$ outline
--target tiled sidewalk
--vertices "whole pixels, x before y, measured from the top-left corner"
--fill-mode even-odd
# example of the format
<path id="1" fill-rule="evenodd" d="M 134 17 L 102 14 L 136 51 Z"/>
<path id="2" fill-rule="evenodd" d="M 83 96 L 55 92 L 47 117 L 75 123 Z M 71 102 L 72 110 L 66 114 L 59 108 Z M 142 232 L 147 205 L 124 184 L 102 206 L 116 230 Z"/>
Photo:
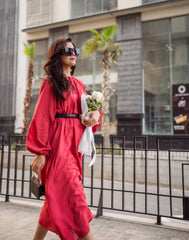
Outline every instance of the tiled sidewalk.
<path id="1" fill-rule="evenodd" d="M 187 230 L 186 224 L 185 229 L 181 230 L 174 228 L 164 226 L 166 225 L 159 226 L 152 224 L 147 224 L 115 219 L 116 218 L 104 217 L 100 217 L 102 218 L 94 219 L 91 223 L 91 228 L 96 240 L 189 240 L 189 223 Z M 0 200 L 0 240 L 31 240 L 35 229 L 40 211 L 40 207 L 35 204 L 19 202 L 12 201 L 8 203 L 3 202 L 5 201 Z M 44 240 L 57 240 L 60 238 L 53 233 L 48 232 L 47 236 Z"/>

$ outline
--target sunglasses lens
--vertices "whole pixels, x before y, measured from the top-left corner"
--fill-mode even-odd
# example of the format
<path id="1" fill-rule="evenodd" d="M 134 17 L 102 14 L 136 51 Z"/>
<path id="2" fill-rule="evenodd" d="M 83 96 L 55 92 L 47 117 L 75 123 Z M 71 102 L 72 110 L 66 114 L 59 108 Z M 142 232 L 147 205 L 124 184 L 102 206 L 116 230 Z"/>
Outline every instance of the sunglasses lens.
<path id="1" fill-rule="evenodd" d="M 71 48 L 66 47 L 65 50 L 65 55 L 67 56 L 71 56 L 73 51 L 73 49 Z"/>
<path id="2" fill-rule="evenodd" d="M 80 55 L 80 50 L 81 49 L 77 48 L 75 50 L 74 48 L 75 55 L 78 56 Z"/>
<path id="3" fill-rule="evenodd" d="M 79 56 L 80 54 L 80 49 L 78 48 L 73 48 L 65 47 L 64 52 L 65 55 L 67 56 L 71 56 L 74 51 L 75 55 L 75 56 Z"/>

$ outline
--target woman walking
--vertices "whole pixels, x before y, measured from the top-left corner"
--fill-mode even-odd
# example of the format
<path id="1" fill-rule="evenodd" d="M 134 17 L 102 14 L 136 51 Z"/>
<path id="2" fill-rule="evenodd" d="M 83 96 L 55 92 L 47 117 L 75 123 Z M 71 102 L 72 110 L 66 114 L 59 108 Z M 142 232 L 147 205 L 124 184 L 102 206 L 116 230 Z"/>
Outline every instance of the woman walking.
<path id="1" fill-rule="evenodd" d="M 90 117 L 87 121 L 85 118 L 82 125 L 79 115 L 81 114 L 81 95 L 86 94 L 84 84 L 73 76 L 76 64 L 76 59 L 79 54 L 79 48 L 78 50 L 70 37 L 60 37 L 53 42 L 48 51 L 48 59 L 44 67 L 45 72 L 47 77 L 42 83 L 34 114 L 29 128 L 26 142 L 28 150 L 36 155 L 32 163 L 32 169 L 39 175 L 41 182 L 45 185 L 46 197 L 40 215 L 36 231 L 33 240 L 43 240 L 48 230 L 52 231 L 59 235 L 61 240 L 76 240 L 80 239 L 89 240 L 94 240 L 88 223 L 92 220 L 93 216 L 87 205 L 85 195 L 81 181 L 82 177 L 82 158 L 81 153 L 78 153 L 78 146 L 82 135 L 86 127 L 93 126 L 93 132 L 97 131 L 99 126 L 98 122 L 100 117 L 99 111 L 87 112 Z"/>

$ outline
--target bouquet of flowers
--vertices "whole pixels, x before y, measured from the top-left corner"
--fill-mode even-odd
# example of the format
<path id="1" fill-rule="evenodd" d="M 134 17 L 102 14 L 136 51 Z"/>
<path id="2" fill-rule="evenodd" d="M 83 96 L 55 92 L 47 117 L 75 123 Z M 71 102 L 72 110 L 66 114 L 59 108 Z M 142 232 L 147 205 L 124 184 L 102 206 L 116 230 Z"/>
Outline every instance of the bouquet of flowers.
<path id="1" fill-rule="evenodd" d="M 99 109 L 100 108 L 103 101 L 103 96 L 101 92 L 93 91 L 92 95 L 90 97 L 88 94 L 86 101 L 87 101 L 88 111 L 94 111 Z"/>
<path id="2" fill-rule="evenodd" d="M 78 148 L 78 152 L 83 153 L 81 154 L 91 155 L 92 151 L 93 153 L 93 157 L 89 165 L 90 166 L 92 166 L 94 164 L 96 157 L 96 150 L 94 142 L 94 136 L 92 131 L 92 127 L 87 127 L 84 132 L 81 138 Z M 81 107 L 82 111 L 81 120 L 85 117 L 86 113 L 90 111 L 94 111 L 99 109 L 103 101 L 103 98 L 102 93 L 94 91 L 91 96 L 89 95 L 81 95 Z"/>

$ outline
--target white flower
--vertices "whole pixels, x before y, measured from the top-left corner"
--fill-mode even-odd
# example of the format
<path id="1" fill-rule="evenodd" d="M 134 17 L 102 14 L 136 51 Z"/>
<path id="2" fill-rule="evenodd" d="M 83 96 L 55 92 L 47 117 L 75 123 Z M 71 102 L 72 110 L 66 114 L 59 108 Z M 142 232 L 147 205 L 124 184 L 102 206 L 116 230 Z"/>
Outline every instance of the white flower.
<path id="1" fill-rule="evenodd" d="M 92 95 L 92 99 L 97 101 L 98 103 L 102 103 L 103 99 L 103 96 L 101 92 L 93 91 Z"/>

